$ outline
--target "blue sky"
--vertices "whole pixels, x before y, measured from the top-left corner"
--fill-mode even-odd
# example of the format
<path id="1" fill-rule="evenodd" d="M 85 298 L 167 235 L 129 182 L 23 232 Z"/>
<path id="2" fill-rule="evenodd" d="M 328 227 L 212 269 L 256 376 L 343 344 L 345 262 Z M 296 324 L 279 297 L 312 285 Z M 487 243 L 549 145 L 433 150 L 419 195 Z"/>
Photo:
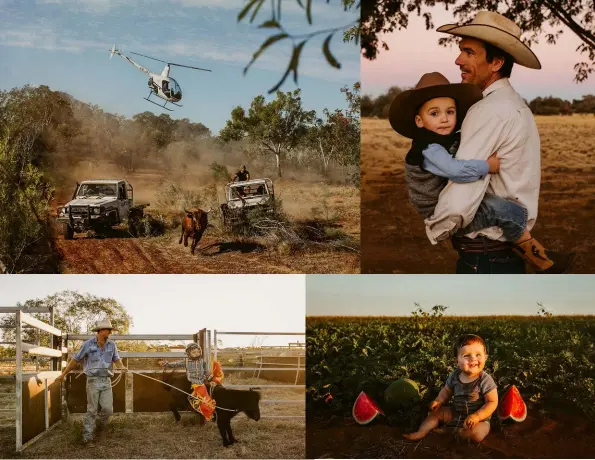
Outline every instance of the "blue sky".
<path id="1" fill-rule="evenodd" d="M 122 304 L 133 319 L 130 334 L 192 334 L 203 328 L 225 331 L 274 332 L 303 332 L 305 328 L 305 275 L 22 275 L 0 277 L 0 306 L 13 306 L 31 299 L 43 298 L 64 290 L 71 290 L 96 296 L 113 298 Z M 284 336 L 260 336 L 261 344 L 269 346 L 282 345 L 297 341 L 304 342 L 305 336 Z M 246 346 L 255 340 L 255 336 L 221 336 L 224 346 Z"/>
<path id="2" fill-rule="evenodd" d="M 494 275 L 488 276 L 456 275 L 308 275 L 306 283 L 306 309 L 308 315 L 373 316 L 410 316 L 416 302 L 428 312 L 436 304 L 450 306 L 445 314 L 461 316 L 490 315 L 536 315 L 538 309 L 537 302 L 541 303 L 555 315 L 572 314 L 595 314 L 595 277 L 591 275 Z"/>
<path id="3" fill-rule="evenodd" d="M 237 23 L 236 17 L 245 2 L 237 0 L 0 0 L 0 89 L 10 89 L 17 86 L 46 84 L 52 89 L 64 91 L 83 101 L 99 105 L 103 110 L 128 116 L 148 110 L 158 114 L 167 112 L 173 118 L 184 118 L 203 123 L 215 133 L 224 126 L 233 108 L 238 105 L 248 108 L 254 96 L 266 93 L 283 75 L 291 54 L 291 43 L 280 42 L 268 49 L 243 77 L 242 71 L 262 42 L 273 33 L 271 29 L 258 29 L 257 25 L 270 18 L 269 1 L 261 10 L 254 23 Z M 339 88 L 359 81 L 359 48 L 353 43 L 342 43 L 342 33 L 337 33 L 331 43 L 331 50 L 343 67 L 339 70 L 331 68 L 324 59 L 320 50 L 325 36 L 316 37 L 306 44 L 301 56 L 298 82 L 302 92 L 304 106 L 321 114 L 323 108 L 343 108 L 347 106 Z M 143 100 L 148 95 L 147 76 L 117 55 L 110 61 L 108 49 L 115 43 L 126 54 L 133 51 L 171 62 L 211 69 L 211 73 L 173 67 L 171 73 L 183 89 L 182 107 L 170 113 Z M 302 34 L 317 30 L 346 25 L 357 18 L 359 10 L 344 12 L 338 1 L 327 4 L 321 0 L 313 2 L 313 26 L 308 26 L 304 13 L 294 0 L 284 0 L 282 23 L 291 33 Z M 129 56 L 152 71 L 160 73 L 164 65 L 141 57 Z M 291 91 L 297 87 L 289 77 L 280 90 Z"/>

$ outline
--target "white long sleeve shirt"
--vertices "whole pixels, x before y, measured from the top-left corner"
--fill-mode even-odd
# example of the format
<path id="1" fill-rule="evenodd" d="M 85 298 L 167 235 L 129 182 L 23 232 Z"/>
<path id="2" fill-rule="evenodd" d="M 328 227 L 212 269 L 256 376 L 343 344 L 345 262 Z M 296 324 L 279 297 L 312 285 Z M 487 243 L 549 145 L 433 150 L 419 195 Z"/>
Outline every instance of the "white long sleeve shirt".
<path id="1" fill-rule="evenodd" d="M 528 210 L 528 231 L 534 226 L 537 215 L 541 173 L 540 150 L 540 140 L 533 114 L 520 96 L 512 87 L 508 79 L 504 78 L 493 83 L 483 91 L 484 98 L 471 107 L 463 122 L 461 132 L 461 145 L 456 155 L 457 159 L 472 159 L 487 160 L 492 153 L 497 152 L 500 160 L 500 170 L 498 174 L 489 174 L 483 180 L 467 183 L 455 183 L 450 181 L 441 193 L 433 215 L 425 220 L 427 235 L 433 245 L 448 238 L 458 230 L 471 222 L 486 192 L 508 199 L 514 200 Z M 491 239 L 504 241 L 500 227 L 492 227 L 465 235 L 471 238 L 483 235 Z"/>

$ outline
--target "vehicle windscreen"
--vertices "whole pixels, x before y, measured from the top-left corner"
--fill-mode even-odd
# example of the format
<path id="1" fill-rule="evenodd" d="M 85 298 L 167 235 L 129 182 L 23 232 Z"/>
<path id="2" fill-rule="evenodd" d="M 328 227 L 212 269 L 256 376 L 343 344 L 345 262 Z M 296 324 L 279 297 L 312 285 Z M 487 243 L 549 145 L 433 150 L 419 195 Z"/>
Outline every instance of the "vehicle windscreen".
<path id="1" fill-rule="evenodd" d="M 254 197 L 260 196 L 268 194 L 266 186 L 263 184 L 252 184 L 250 185 L 245 185 L 241 186 L 231 187 L 231 199 L 239 199 L 239 197 L 245 198 Z"/>
<path id="2" fill-rule="evenodd" d="M 77 193 L 77 197 L 90 196 L 100 196 L 98 195 L 107 196 L 117 196 L 117 188 L 116 184 L 82 184 L 79 188 Z"/>

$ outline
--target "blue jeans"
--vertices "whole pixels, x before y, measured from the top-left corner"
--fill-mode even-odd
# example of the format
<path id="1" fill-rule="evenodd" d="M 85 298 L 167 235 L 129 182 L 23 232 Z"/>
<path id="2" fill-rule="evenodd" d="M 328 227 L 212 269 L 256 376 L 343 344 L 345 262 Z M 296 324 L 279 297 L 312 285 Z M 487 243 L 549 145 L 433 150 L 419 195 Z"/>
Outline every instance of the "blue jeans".
<path id="1" fill-rule="evenodd" d="M 526 274 L 526 269 L 524 260 L 511 249 L 507 250 L 485 253 L 469 253 L 458 251 L 459 257 L 456 263 L 456 274 Z"/>
<path id="2" fill-rule="evenodd" d="M 83 436 L 85 440 L 92 440 L 97 419 L 99 425 L 105 425 L 108 421 L 113 412 L 113 397 L 110 377 L 87 377 L 86 387 L 87 399 L 87 412 L 84 418 L 83 425 Z M 101 411 L 99 413 L 99 407 L 101 407 Z"/>
<path id="3" fill-rule="evenodd" d="M 515 241 L 519 239 L 527 227 L 528 215 L 527 209 L 513 201 L 509 200 L 490 194 L 486 193 L 471 223 L 466 227 L 456 232 L 460 236 L 494 226 L 502 228 L 504 238 L 508 241 Z"/>

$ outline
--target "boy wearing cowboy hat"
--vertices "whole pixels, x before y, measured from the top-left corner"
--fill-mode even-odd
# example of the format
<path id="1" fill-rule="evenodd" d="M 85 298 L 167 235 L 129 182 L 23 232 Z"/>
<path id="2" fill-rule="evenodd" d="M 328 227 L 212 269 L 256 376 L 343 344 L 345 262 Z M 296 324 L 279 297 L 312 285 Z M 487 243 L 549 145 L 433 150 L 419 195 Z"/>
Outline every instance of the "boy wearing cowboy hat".
<path id="1" fill-rule="evenodd" d="M 111 368 L 113 363 L 123 372 L 127 371 L 120 359 L 115 342 L 109 340 L 113 327 L 109 320 L 103 320 L 98 322 L 93 330 L 97 336 L 84 342 L 73 358 L 56 381 L 61 382 L 68 373 L 83 361 L 86 377 L 87 411 L 83 424 L 83 444 L 94 448 L 93 439 L 96 423 L 99 431 L 105 426 L 113 412 L 113 397 L 111 383 L 111 378 L 114 374 Z M 99 406 L 101 410 L 98 415 Z"/>
<path id="2" fill-rule="evenodd" d="M 460 160 L 454 158 L 460 142 L 460 135 L 457 130 L 470 107 L 482 99 L 481 90 L 475 85 L 467 83 L 451 84 L 441 73 L 433 72 L 422 76 L 415 89 L 402 92 L 396 96 L 391 105 L 389 119 L 394 130 L 406 137 L 413 139 L 412 146 L 406 157 L 406 179 L 409 189 L 410 200 L 424 218 L 429 218 L 433 214 L 441 193 L 449 180 L 458 183 L 477 182 L 490 173 L 497 173 L 499 169 L 499 161 L 494 153 L 486 160 Z M 460 233 L 464 235 L 490 227 L 500 227 L 506 240 L 519 245 L 532 237 L 527 230 L 527 210 L 513 201 L 486 193 L 473 219 Z M 535 254 L 528 254 L 527 259 L 539 270 L 543 270 L 543 263 Z"/>
<path id="3" fill-rule="evenodd" d="M 470 24 L 450 24 L 440 27 L 437 31 L 461 37 L 459 47 L 461 52 L 454 63 L 460 67 L 462 82 L 476 85 L 482 92 L 483 98 L 471 107 L 461 126 L 461 142 L 456 158 L 486 160 L 496 151 L 501 163 L 499 174 L 464 184 L 450 181 L 444 189 L 432 215 L 425 220 L 427 236 L 433 244 L 452 237 L 453 246 L 458 250 L 457 273 L 525 273 L 525 261 L 539 266 L 539 273 L 563 273 L 570 266 L 573 256 L 547 251 L 529 234 L 536 221 L 540 184 L 540 140 L 534 117 L 522 98 L 512 87 L 509 80 L 514 63 L 533 69 L 540 69 L 541 65 L 537 57 L 520 39 L 521 29 L 510 20 L 496 12 L 480 11 Z M 526 231 L 519 238 L 515 246 L 508 245 L 504 227 L 494 226 L 462 235 L 480 207 L 486 191 L 524 207 L 527 215 Z"/>
<path id="4" fill-rule="evenodd" d="M 191 383 L 193 398 L 189 398 L 192 408 L 204 416 L 207 421 L 211 420 L 215 411 L 215 402 L 210 396 L 205 384 L 213 380 L 213 376 L 208 374 L 207 366 L 206 362 L 203 358 L 203 353 L 202 349 L 198 343 L 194 342 L 187 345 L 185 350 L 187 357 L 183 359 L 173 362 L 159 361 L 159 364 L 164 367 L 180 368 L 185 367 L 188 381 Z"/>

